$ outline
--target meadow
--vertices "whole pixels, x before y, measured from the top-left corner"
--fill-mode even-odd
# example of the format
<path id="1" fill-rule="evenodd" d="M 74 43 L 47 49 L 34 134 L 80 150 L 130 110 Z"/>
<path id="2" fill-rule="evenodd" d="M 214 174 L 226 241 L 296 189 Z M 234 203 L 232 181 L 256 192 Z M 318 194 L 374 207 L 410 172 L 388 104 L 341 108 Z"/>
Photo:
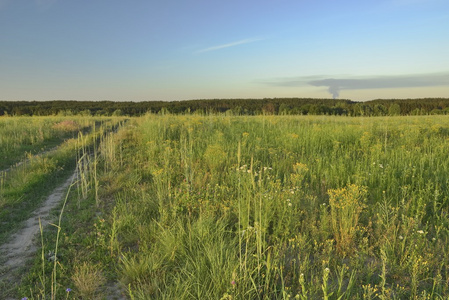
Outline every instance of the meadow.
<path id="1" fill-rule="evenodd" d="M 389 117 L 283 116 L 176 115 L 149 114 L 121 124 L 116 132 L 107 133 L 93 143 L 93 155 L 78 157 L 78 180 L 57 212 L 59 223 L 43 231 L 40 243 L 41 247 L 16 290 L 18 296 L 30 299 L 112 299 L 122 293 L 128 299 L 447 299 L 449 295 L 449 220 L 448 215 L 449 119 L 443 116 Z M 45 253 L 58 250 L 57 260 L 49 261 Z"/>
<path id="2" fill-rule="evenodd" d="M 19 117 L 9 118 L 5 117 L 0 119 L 0 156 L 2 159 L 0 162 L 0 170 L 3 170 L 24 159 L 27 155 L 30 156 L 49 150 L 57 146 L 67 139 L 77 137 L 79 131 L 87 131 L 93 124 L 93 118 L 73 117 L 69 119 L 62 117 Z"/>
<path id="3" fill-rule="evenodd" d="M 55 187 L 72 174 L 80 154 L 96 141 L 105 130 L 109 130 L 120 120 L 111 118 L 49 117 L 8 117 L 0 119 L 0 152 L 2 156 L 2 160 L 0 164 L 4 169 L 0 171 L 0 221 L 1 225 L 0 236 L 0 244 L 4 243 L 8 237 L 20 227 L 20 223 L 28 218 L 34 209 L 38 207 L 44 199 L 49 190 Z"/>

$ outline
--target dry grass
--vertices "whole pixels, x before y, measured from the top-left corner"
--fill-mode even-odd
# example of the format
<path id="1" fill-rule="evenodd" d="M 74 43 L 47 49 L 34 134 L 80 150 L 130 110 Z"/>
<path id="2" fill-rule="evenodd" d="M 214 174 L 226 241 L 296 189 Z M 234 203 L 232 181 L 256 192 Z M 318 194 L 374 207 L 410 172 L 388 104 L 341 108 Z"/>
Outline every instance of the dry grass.
<path id="1" fill-rule="evenodd" d="M 93 264 L 89 262 L 85 262 L 75 267 L 74 272 L 72 279 L 76 289 L 82 299 L 96 299 L 98 296 L 99 288 L 104 285 L 106 281 L 101 271 L 98 266 Z"/>
<path id="2" fill-rule="evenodd" d="M 72 120 L 65 120 L 60 122 L 59 122 L 54 125 L 53 124 L 53 128 L 59 131 L 66 132 L 72 132 L 79 131 L 81 128 L 81 126 L 76 122 Z"/>

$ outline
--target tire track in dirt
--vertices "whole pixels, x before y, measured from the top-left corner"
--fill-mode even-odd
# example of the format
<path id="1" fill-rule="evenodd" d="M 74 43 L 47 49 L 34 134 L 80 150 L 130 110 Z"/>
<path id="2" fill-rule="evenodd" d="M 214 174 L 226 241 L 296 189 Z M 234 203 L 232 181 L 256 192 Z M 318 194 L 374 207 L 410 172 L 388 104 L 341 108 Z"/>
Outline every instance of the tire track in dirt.
<path id="1" fill-rule="evenodd" d="M 56 146 L 47 150 L 34 154 L 29 154 L 25 153 L 25 154 L 27 157 L 13 164 L 9 167 L 0 171 L 0 173 L 7 173 L 14 169 L 15 169 L 22 165 L 26 164 L 30 162 L 32 158 L 36 158 L 41 157 L 44 155 L 52 153 L 56 151 L 60 145 L 59 145 L 57 146 Z"/>
<path id="2" fill-rule="evenodd" d="M 53 191 L 46 199 L 42 206 L 33 212 L 33 214 L 23 223 L 24 227 L 16 233 L 12 235 L 9 241 L 0 246 L 0 283 L 3 285 L 14 286 L 20 279 L 20 275 L 18 274 L 18 270 L 24 267 L 27 260 L 31 258 L 37 249 L 36 243 L 34 243 L 35 237 L 40 233 L 39 218 L 43 227 L 54 221 L 49 219 L 50 211 L 56 207 L 64 198 L 68 187 L 73 183 L 76 178 L 76 172 L 71 176 L 61 185 L 55 189 Z"/>
<path id="3" fill-rule="evenodd" d="M 0 300 L 15 300 L 16 298 L 10 297 L 4 294 L 1 290 L 2 286 L 6 286 L 10 289 L 18 284 L 21 278 L 20 270 L 24 268 L 28 260 L 32 258 L 39 247 L 36 238 L 40 232 L 39 220 L 41 220 L 42 227 L 45 227 L 56 220 L 49 218 L 50 212 L 60 204 L 64 200 L 68 188 L 77 180 L 79 175 L 77 166 L 73 174 L 61 185 L 53 190 L 39 209 L 35 210 L 29 218 L 23 222 L 24 227 L 16 233 L 12 235 L 6 243 L 0 245 Z M 106 292 L 108 299 L 114 299 L 123 300 L 127 299 L 123 295 L 123 291 L 117 282 L 109 282 L 106 286 Z M 29 161 L 27 160 L 20 162 L 16 165 L 4 170 L 0 171 L 6 174 L 14 168 Z M 58 147 L 40 153 L 35 156 L 45 155 L 54 150 Z M 111 130 L 115 134 L 119 126 L 117 126 Z M 123 124 L 127 123 L 127 119 Z"/>

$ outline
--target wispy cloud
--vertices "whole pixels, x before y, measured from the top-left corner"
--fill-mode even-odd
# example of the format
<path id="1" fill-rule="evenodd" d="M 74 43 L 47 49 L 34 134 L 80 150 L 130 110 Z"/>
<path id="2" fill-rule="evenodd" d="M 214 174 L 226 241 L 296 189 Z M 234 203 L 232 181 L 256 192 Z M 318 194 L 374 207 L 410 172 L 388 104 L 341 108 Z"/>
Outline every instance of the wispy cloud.
<path id="1" fill-rule="evenodd" d="M 222 49 L 236 46 L 245 44 L 252 43 L 257 41 L 264 40 L 260 38 L 253 38 L 251 39 L 246 39 L 233 42 L 225 44 L 214 46 L 202 49 L 195 52 L 196 53 L 201 53 L 219 50 Z"/>
<path id="2" fill-rule="evenodd" d="M 326 76 L 321 76 L 295 77 L 278 79 L 265 83 L 272 85 L 297 87 L 306 85 L 310 85 L 319 87 L 322 86 L 327 87 L 329 92 L 336 98 L 338 97 L 341 90 L 355 90 L 370 89 L 393 88 L 423 87 L 440 86 L 449 86 L 449 72 L 444 73 L 434 73 L 386 76 L 359 77 L 345 78 L 330 78 Z"/>
<path id="3" fill-rule="evenodd" d="M 429 4 L 429 2 L 437 2 L 440 0 L 394 0 L 391 2 L 395 5 L 403 6 L 406 5 L 425 4 Z"/>
<path id="4" fill-rule="evenodd" d="M 431 5 L 445 4 L 447 0 L 390 0 L 392 1 L 388 4 L 397 9 L 409 7 L 425 7 Z"/>

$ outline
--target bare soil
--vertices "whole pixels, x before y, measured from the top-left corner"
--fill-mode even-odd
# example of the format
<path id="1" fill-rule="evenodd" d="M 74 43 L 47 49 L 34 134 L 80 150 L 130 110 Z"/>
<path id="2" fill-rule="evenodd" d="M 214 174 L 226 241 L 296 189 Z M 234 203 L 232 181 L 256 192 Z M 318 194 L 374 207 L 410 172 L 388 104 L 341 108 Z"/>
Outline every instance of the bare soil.
<path id="1" fill-rule="evenodd" d="M 20 275 L 18 271 L 25 267 L 25 263 L 30 259 L 37 250 L 36 243 L 34 243 L 35 237 L 39 235 L 40 231 L 39 220 L 40 218 L 43 228 L 54 221 L 49 218 L 50 211 L 56 207 L 64 198 L 66 194 L 66 190 L 75 179 L 75 174 L 74 174 L 69 178 L 60 186 L 55 189 L 47 198 L 40 208 L 33 212 L 32 216 L 24 222 L 24 227 L 12 236 L 8 242 L 0 246 L 0 286 L 11 286 L 20 281 Z M 3 297 L 0 293 L 0 299 L 8 299 Z"/>
<path id="2" fill-rule="evenodd" d="M 47 198 L 40 208 L 33 212 L 32 216 L 24 222 L 24 227 L 12 236 L 7 243 L 0 245 L 0 300 L 16 300 L 17 298 L 12 298 L 6 290 L 10 290 L 19 283 L 23 274 L 27 268 L 26 264 L 33 256 L 38 249 L 39 242 L 37 240 L 40 234 L 39 219 L 43 228 L 56 221 L 50 217 L 50 212 L 62 202 L 66 195 L 68 187 L 73 183 L 76 178 L 76 172 L 52 192 Z M 123 295 L 123 289 L 115 282 L 109 282 L 105 288 L 104 292 L 107 296 L 107 299 L 122 300 L 127 299 Z"/>

